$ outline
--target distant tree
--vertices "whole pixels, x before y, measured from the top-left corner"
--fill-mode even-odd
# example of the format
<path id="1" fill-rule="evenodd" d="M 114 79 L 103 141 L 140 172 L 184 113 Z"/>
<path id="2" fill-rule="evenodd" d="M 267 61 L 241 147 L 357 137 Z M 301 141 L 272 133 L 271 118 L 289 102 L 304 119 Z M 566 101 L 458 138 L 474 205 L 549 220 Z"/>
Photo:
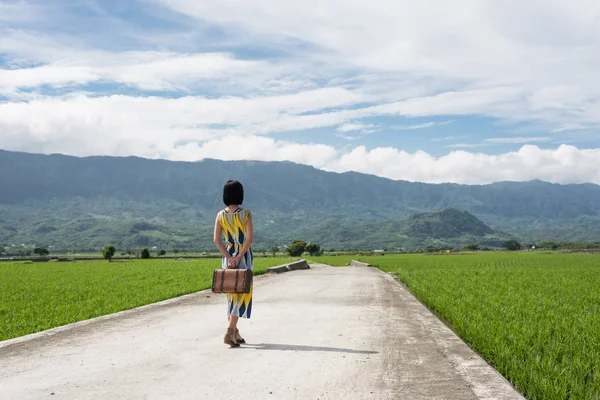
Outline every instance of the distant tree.
<path id="1" fill-rule="evenodd" d="M 116 252 L 116 248 L 112 245 L 109 245 L 105 246 L 102 253 L 104 258 L 110 262 L 112 261 L 112 259 Z"/>
<path id="2" fill-rule="evenodd" d="M 310 244 L 305 247 L 305 251 L 309 253 L 312 256 L 317 256 L 321 255 L 322 252 L 320 246 L 316 244 Z"/>
<path id="3" fill-rule="evenodd" d="M 166 251 L 163 249 L 161 249 L 158 254 L 159 256 L 163 256 L 166 255 Z"/>
<path id="4" fill-rule="evenodd" d="M 5 249 L 2 247 L 0 247 L 0 255 L 3 255 L 5 253 Z"/>
<path id="5" fill-rule="evenodd" d="M 274 246 L 271 248 L 271 252 L 274 257 L 276 254 L 279 250 L 280 249 L 276 246 Z"/>
<path id="6" fill-rule="evenodd" d="M 472 244 L 465 246 L 465 249 L 469 251 L 476 251 L 480 250 L 480 248 L 478 244 Z"/>
<path id="7" fill-rule="evenodd" d="M 143 248 L 141 252 L 141 258 L 144 259 L 149 259 L 150 257 L 150 252 L 148 248 Z"/>
<path id="8" fill-rule="evenodd" d="M 34 253 L 42 257 L 49 255 L 50 253 L 48 249 L 40 247 L 36 247 L 35 249 L 34 247 Z"/>
<path id="9" fill-rule="evenodd" d="M 287 251 L 290 256 L 295 257 L 301 256 L 304 252 L 306 248 L 306 242 L 298 240 L 295 240 L 289 247 L 288 245 Z"/>
<path id="10" fill-rule="evenodd" d="M 557 250 L 561 247 L 560 244 L 557 243 L 552 241 L 548 241 L 546 242 L 541 242 L 539 245 L 540 248 L 550 249 L 553 250 Z"/>
<path id="11" fill-rule="evenodd" d="M 502 247 L 510 251 L 516 251 L 521 250 L 522 246 L 521 245 L 519 242 L 513 239 L 514 240 L 508 240 L 503 243 Z"/>
<path id="12" fill-rule="evenodd" d="M 173 252 L 175 254 L 177 254 L 181 251 L 178 249 L 174 249 Z"/>

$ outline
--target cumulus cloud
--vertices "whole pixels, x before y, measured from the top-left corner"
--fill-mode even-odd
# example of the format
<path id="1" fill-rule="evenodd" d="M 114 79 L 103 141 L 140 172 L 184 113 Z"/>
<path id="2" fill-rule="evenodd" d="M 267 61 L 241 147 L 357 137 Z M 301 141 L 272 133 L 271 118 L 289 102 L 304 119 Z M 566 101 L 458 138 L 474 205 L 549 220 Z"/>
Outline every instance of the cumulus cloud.
<path id="1" fill-rule="evenodd" d="M 288 160 L 335 172 L 354 171 L 386 177 L 391 179 L 435 183 L 485 184 L 500 181 L 526 181 L 538 179 L 561 184 L 591 182 L 600 184 L 600 149 L 584 150 L 568 145 L 562 145 L 555 149 L 542 149 L 534 145 L 525 145 L 518 151 L 495 155 L 457 151 L 441 157 L 435 157 L 423 151 L 411 153 L 395 148 L 377 148 L 369 150 L 363 146 L 358 146 L 348 152 L 342 152 L 330 146 L 318 144 L 300 144 L 263 137 L 232 137 L 212 140 L 202 144 L 192 143 L 179 147 L 168 153 L 168 158 L 192 161 L 205 158 L 215 158 L 225 160 L 240 160 L 247 159 L 269 161 L 281 161 Z M 240 151 L 231 152 L 232 147 Z"/>
<path id="2" fill-rule="evenodd" d="M 18 103 L 0 104 L 0 148 L 48 153 L 58 152 L 80 156 L 101 154 L 122 156 L 135 155 L 143 157 L 193 161 L 208 158 L 228 160 L 248 159 L 270 161 L 287 160 L 337 172 L 356 171 L 400 180 L 480 184 L 503 180 L 519 181 L 537 179 L 560 183 L 600 182 L 600 149 L 586 150 L 564 144 L 555 149 L 542 149 L 533 145 L 525 145 L 517 152 L 495 155 L 457 151 L 441 157 L 435 157 L 423 151 L 411 153 L 395 148 L 374 148 L 370 150 L 363 146 L 346 149 L 315 143 L 302 144 L 258 135 L 254 132 L 260 124 L 277 123 L 283 110 L 293 109 L 303 113 L 312 102 L 324 108 L 340 101 L 337 94 L 309 93 L 303 98 L 280 96 L 262 99 L 231 99 L 235 107 L 210 99 L 195 97 L 173 99 L 114 96 L 103 98 L 91 98 L 81 95 L 60 99 L 54 98 Z M 263 120 L 264 114 L 275 115 L 275 121 Z M 233 108 L 238 110 L 238 114 L 232 115 L 227 111 Z M 257 125 L 241 129 L 249 121 Z M 303 115 L 288 115 L 293 119 Z"/>
<path id="3" fill-rule="evenodd" d="M 270 161 L 289 161 L 318 167 L 322 167 L 335 158 L 338 152 L 331 146 L 319 144 L 302 144 L 285 141 L 278 141 L 272 138 L 257 136 L 229 136 L 224 138 L 211 140 L 200 143 L 189 143 L 170 149 L 165 149 L 158 156 L 174 160 L 181 160 L 194 161 L 206 158 L 212 158 L 224 160 L 247 160 Z"/>
<path id="4" fill-rule="evenodd" d="M 586 150 L 564 144 L 553 151 L 526 144 L 517 152 L 495 155 L 456 151 L 442 157 L 435 157 L 423 151 L 409 153 L 400 149 L 376 147 L 370 150 L 363 146 L 343 151 L 332 146 L 315 143 L 303 144 L 261 136 L 266 133 L 294 129 L 299 127 L 334 126 L 358 113 L 374 114 L 372 108 L 313 114 L 320 110 L 364 100 L 360 95 L 334 88 L 303 92 L 299 94 L 244 98 L 214 99 L 196 96 L 183 97 L 178 99 L 122 96 L 90 97 L 82 94 L 63 97 L 45 97 L 25 102 L 0 104 L 0 149 L 49 153 L 57 152 L 81 156 L 98 154 L 124 156 L 130 155 L 188 161 L 209 158 L 229 160 L 248 159 L 274 161 L 288 160 L 334 171 L 356 171 L 395 179 L 430 182 L 485 183 L 501 180 L 521 180 L 540 179 L 559 183 L 600 182 L 600 149 Z M 546 137 L 518 137 L 514 138 L 493 138 L 478 144 L 455 144 L 447 147 L 468 148 L 490 145 L 494 142 L 511 143 L 546 142 Z M 345 125 L 345 132 L 352 132 L 367 126 Z M 401 104 L 392 109 L 402 109 Z M 347 136 L 350 141 L 357 136 Z"/>
<path id="5" fill-rule="evenodd" d="M 361 130 L 366 133 L 374 129 L 372 125 L 344 122 L 360 117 L 394 115 L 410 115 L 430 114 L 452 107 L 457 112 L 467 112 L 467 107 L 461 110 L 457 104 L 466 93 L 436 96 L 415 100 L 392 103 L 385 106 L 371 106 L 329 111 L 336 108 L 360 104 L 370 100 L 370 96 L 354 91 L 334 87 L 303 91 L 291 94 L 250 97 L 209 98 L 202 96 L 189 96 L 178 98 L 125 96 L 121 95 L 95 97 L 80 93 L 60 97 L 42 96 L 26 102 L 10 102 L 0 103 L 0 146 L 15 147 L 15 143 L 36 146 L 60 143 L 63 137 L 66 144 L 71 137 L 76 144 L 88 137 L 90 149 L 98 148 L 92 139 L 103 131 L 107 142 L 120 140 L 124 138 L 138 138 L 142 140 L 157 140 L 163 137 L 204 140 L 214 136 L 234 134 L 266 134 L 326 127 L 340 126 L 342 132 Z M 499 101 L 494 96 L 496 91 L 491 92 L 488 102 Z"/>
<path id="6" fill-rule="evenodd" d="M 358 147 L 327 165 L 326 169 L 339 172 L 350 170 L 386 177 L 391 179 L 435 183 L 450 182 L 468 184 L 484 184 L 499 181 L 524 181 L 539 179 L 555 183 L 579 183 L 592 182 L 600 185 L 600 149 L 581 149 L 568 145 L 562 145 L 555 149 L 541 149 L 534 145 L 525 145 L 519 151 L 496 155 L 456 151 L 441 157 L 435 157 L 422 151 L 411 153 L 396 148 L 376 148 L 368 151 L 364 146 Z"/>
<path id="7" fill-rule="evenodd" d="M 355 170 L 391 178 L 432 182 L 484 183 L 499 180 L 541 179 L 557 182 L 598 182 L 598 151 L 562 145 L 550 150 L 532 145 L 567 144 L 569 131 L 587 132 L 593 136 L 600 125 L 600 81 L 596 79 L 600 56 L 600 3 L 593 0 L 572 0 L 482 2 L 477 0 L 432 0 L 426 4 L 405 0 L 375 0 L 369 3 L 338 0 L 242 1 L 151 0 L 140 3 L 144 10 L 154 4 L 154 19 L 169 10 L 186 16 L 183 24 L 169 13 L 169 35 L 161 36 L 160 27 L 150 33 L 161 40 L 141 40 L 151 28 L 142 28 L 113 47 L 106 39 L 101 48 L 62 29 L 45 32 L 41 26 L 60 26 L 63 7 L 73 11 L 68 2 L 52 4 L 25 0 L 0 2 L 0 148 L 49 153 L 127 155 L 190 161 L 207 157 L 230 159 L 288 160 L 336 171 Z M 471 116 L 511 123 L 524 123 L 539 128 L 535 133 L 508 131 L 505 137 L 480 138 L 453 123 L 451 136 L 436 139 L 448 148 L 459 149 L 439 158 L 424 151 L 409 153 L 398 148 L 353 146 L 374 130 L 393 130 L 395 135 L 425 134 L 446 123 L 437 121 Z M 296 143 L 276 135 L 314 129 L 330 129 L 330 134 L 347 141 L 343 149 L 317 143 Z M 518 152 L 491 154 L 496 145 L 524 145 Z M 433 121 L 408 124 L 397 120 L 406 117 L 437 118 Z M 53 25 L 44 20 L 49 9 L 58 21 Z M 475 153 L 476 148 L 490 149 L 490 154 Z M 224 151 L 235 142 L 238 152 Z M 111 32 L 111 40 L 118 40 L 120 32 Z M 26 25 L 30 20 L 45 23 Z"/>
<path id="8" fill-rule="evenodd" d="M 84 94 L 55 97 L 44 96 L 30 101 L 0 103 L 0 148 L 19 151 L 58 152 L 79 155 L 108 154 L 113 155 L 125 155 L 134 154 L 146 156 L 156 153 L 156 147 L 166 151 L 176 143 L 183 141 L 193 141 L 200 142 L 231 135 L 246 136 L 325 125 L 336 125 L 340 116 L 330 119 L 327 114 L 302 114 L 363 101 L 363 96 L 338 88 L 325 88 L 288 95 L 277 95 L 252 98 L 231 97 L 227 98 L 210 98 L 199 96 L 188 96 L 175 99 L 159 97 L 136 97 L 119 95 L 102 97 L 90 97 Z"/>

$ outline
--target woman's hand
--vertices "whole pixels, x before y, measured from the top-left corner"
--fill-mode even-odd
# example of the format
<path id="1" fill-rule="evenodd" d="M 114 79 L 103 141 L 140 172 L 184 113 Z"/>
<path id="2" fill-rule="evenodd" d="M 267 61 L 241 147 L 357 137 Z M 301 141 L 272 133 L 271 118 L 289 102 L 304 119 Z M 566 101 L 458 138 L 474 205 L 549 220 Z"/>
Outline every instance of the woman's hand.
<path id="1" fill-rule="evenodd" d="M 236 257 L 231 257 L 227 259 L 228 267 L 228 268 L 232 269 L 236 269 L 239 263 L 238 258 Z"/>
<path id="2" fill-rule="evenodd" d="M 243 257 L 239 255 L 237 256 L 232 258 L 228 260 L 228 264 L 229 268 L 233 268 L 234 269 L 238 267 L 241 262 L 242 258 Z"/>
<path id="3" fill-rule="evenodd" d="M 236 267 L 241 263 L 242 257 L 243 256 L 239 255 L 234 258 Z"/>

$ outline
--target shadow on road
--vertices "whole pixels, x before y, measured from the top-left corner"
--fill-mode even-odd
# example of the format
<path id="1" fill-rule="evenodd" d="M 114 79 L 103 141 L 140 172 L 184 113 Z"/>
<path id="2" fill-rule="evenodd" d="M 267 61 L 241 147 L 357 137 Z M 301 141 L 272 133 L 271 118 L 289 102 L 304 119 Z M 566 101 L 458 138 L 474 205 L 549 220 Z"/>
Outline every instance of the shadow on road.
<path id="1" fill-rule="evenodd" d="M 302 351 L 309 352 L 313 351 L 345 353 L 356 354 L 377 354 L 380 352 L 363 350 L 358 350 L 343 348 L 339 348 L 316 346 L 291 345 L 285 344 L 261 343 L 259 344 L 244 344 L 241 348 L 261 350 L 268 350 L 291 351 Z"/>

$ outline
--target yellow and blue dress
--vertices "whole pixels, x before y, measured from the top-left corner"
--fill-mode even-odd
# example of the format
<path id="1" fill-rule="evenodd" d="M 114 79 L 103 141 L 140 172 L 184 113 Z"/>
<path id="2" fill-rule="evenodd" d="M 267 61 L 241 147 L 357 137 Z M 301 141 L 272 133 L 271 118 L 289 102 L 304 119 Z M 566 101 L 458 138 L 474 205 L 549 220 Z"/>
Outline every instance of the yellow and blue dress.
<path id="1" fill-rule="evenodd" d="M 238 208 L 234 213 L 228 213 L 225 209 L 218 214 L 218 218 L 226 244 L 226 248 L 229 254 L 234 257 L 242 250 L 245 239 L 246 227 L 250 213 L 248 209 Z M 250 318 L 252 309 L 252 293 L 253 289 L 251 285 L 249 293 L 231 294 L 227 294 L 228 310 L 228 315 L 244 318 Z M 253 270 L 253 256 L 250 248 L 241 260 L 238 266 L 239 269 L 248 269 Z M 222 269 L 228 268 L 227 259 L 223 256 L 222 263 Z"/>

